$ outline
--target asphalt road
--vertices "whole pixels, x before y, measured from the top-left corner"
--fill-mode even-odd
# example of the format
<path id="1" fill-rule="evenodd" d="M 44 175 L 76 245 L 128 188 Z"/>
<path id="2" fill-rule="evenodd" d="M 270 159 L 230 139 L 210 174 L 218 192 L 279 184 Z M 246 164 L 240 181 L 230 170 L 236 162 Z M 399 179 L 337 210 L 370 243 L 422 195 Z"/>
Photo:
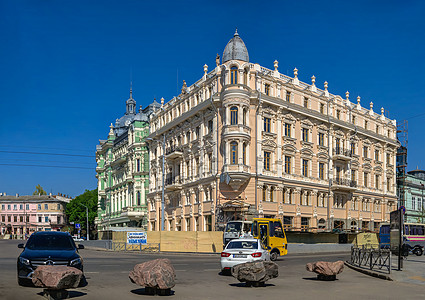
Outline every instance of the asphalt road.
<path id="1" fill-rule="evenodd" d="M 170 258 L 176 270 L 177 279 L 171 298 L 178 299 L 289 299 L 351 299 L 423 299 L 425 295 L 424 285 L 386 281 L 362 274 L 348 268 L 344 269 L 343 273 L 337 276 L 338 280 L 330 282 L 317 281 L 315 274 L 307 272 L 305 268 L 305 263 L 320 260 L 335 261 L 348 259 L 349 254 L 290 255 L 280 258 L 277 262 L 279 266 L 279 277 L 268 281 L 266 287 L 246 287 L 231 276 L 223 276 L 219 274 L 219 255 L 173 254 L 154 254 L 120 253 L 83 249 L 82 253 L 88 285 L 82 288 L 70 290 L 70 298 L 81 299 L 149 299 L 153 296 L 143 295 L 144 290 L 129 281 L 128 274 L 135 264 L 157 258 Z M 0 240 L 0 299 L 43 299 L 40 293 L 41 289 L 18 286 L 16 278 L 16 259 L 20 252 L 17 245 L 20 241 L 6 240 Z"/>

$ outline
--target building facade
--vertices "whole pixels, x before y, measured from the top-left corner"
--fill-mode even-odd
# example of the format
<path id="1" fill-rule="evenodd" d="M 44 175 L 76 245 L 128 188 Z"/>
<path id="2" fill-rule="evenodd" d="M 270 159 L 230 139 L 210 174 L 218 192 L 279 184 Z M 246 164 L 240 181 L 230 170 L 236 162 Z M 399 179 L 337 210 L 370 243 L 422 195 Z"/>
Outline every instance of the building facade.
<path id="1" fill-rule="evenodd" d="M 116 227 L 146 227 L 146 219 L 147 209 L 145 196 L 149 185 L 149 157 L 145 138 L 149 133 L 149 116 L 155 108 L 160 106 L 156 101 L 144 109 L 140 108 L 137 113 L 136 108 L 136 102 L 132 97 L 132 91 L 130 88 L 130 97 L 126 102 L 126 113 L 120 118 L 116 120 L 115 125 L 111 125 L 107 140 L 100 140 L 96 148 L 96 154 L 98 186 L 98 215 L 95 222 L 101 232 Z"/>
<path id="2" fill-rule="evenodd" d="M 402 198 L 404 203 L 399 204 L 405 206 L 406 210 L 405 215 L 405 222 L 414 223 L 425 223 L 425 171 L 417 169 L 412 171 L 407 172 L 404 182 L 404 189 L 398 188 L 404 192 L 404 197 Z"/>
<path id="3" fill-rule="evenodd" d="M 2 195 L 0 198 L 0 230 L 2 235 L 7 234 L 15 235 L 22 238 L 24 234 L 29 235 L 36 231 L 57 231 L 67 224 L 66 216 L 65 213 L 66 205 L 71 199 L 65 197 L 48 195 L 20 196 L 12 196 Z"/>
<path id="4" fill-rule="evenodd" d="M 374 112 L 372 101 L 368 109 L 361 106 L 360 97 L 353 104 L 347 91 L 345 98 L 329 93 L 327 81 L 322 89 L 317 88 L 314 75 L 309 84 L 299 81 L 297 68 L 293 77 L 280 74 L 278 62 L 274 60 L 274 70 L 250 62 L 246 46 L 237 32 L 225 47 L 221 60 L 217 55 L 215 68 L 210 72 L 205 64 L 203 77 L 189 87 L 184 81 L 181 94 L 166 103 L 161 98 L 161 108 L 150 117 L 150 184 L 147 196 L 148 204 L 149 230 L 160 230 L 162 222 L 162 176 L 165 176 L 164 195 L 164 230 L 179 231 L 201 231 L 218 230 L 229 220 L 256 216 L 282 218 L 287 230 L 304 231 L 342 231 L 377 230 L 381 222 L 389 221 L 389 212 L 397 208 L 395 168 L 396 148 L 396 122 L 387 118 L 382 107 L 380 114 Z M 164 157 L 165 161 L 164 172 L 161 164 Z"/>

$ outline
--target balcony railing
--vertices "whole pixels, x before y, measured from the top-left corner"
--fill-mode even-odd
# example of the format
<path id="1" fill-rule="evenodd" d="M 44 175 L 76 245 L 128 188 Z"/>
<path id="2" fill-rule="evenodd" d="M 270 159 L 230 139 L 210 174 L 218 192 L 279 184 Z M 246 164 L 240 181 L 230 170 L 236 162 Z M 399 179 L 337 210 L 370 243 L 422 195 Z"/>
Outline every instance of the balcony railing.
<path id="1" fill-rule="evenodd" d="M 182 147 L 178 146 L 173 146 L 166 148 L 166 157 L 169 159 L 175 158 L 179 157 L 183 155 L 183 151 Z"/>
<path id="2" fill-rule="evenodd" d="M 357 187 L 357 182 L 352 180 L 339 178 L 336 178 L 331 180 L 331 184 L 333 189 L 339 189 L 337 188 L 346 189 L 350 189 L 348 190 L 356 189 Z"/>
<path id="3" fill-rule="evenodd" d="M 353 157 L 353 154 L 351 150 L 344 149 L 340 147 L 337 147 L 333 149 L 333 155 L 337 157 L 335 158 L 345 158 L 349 159 Z"/>
<path id="4" fill-rule="evenodd" d="M 180 177 L 181 176 L 175 176 L 167 175 L 165 179 L 165 186 L 168 190 L 172 190 L 181 189 L 182 185 L 182 181 Z"/>

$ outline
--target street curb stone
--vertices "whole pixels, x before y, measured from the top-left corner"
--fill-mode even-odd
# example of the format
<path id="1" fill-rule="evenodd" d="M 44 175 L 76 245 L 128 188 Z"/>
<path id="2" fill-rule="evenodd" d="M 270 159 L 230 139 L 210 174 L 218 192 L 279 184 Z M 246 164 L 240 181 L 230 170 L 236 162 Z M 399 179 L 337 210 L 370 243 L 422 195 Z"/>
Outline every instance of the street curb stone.
<path id="1" fill-rule="evenodd" d="M 394 280 L 388 275 L 383 274 L 379 273 L 369 270 L 361 268 L 351 264 L 350 262 L 346 261 L 345 260 L 345 265 L 350 268 L 354 270 L 365 274 L 371 276 L 385 280 L 392 281 Z"/>

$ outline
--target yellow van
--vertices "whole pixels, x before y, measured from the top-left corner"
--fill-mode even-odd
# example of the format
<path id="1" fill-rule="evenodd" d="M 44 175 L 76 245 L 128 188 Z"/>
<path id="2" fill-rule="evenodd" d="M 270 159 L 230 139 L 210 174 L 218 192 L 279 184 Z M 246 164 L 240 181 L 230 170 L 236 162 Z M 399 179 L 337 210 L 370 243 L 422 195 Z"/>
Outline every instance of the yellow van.
<path id="1" fill-rule="evenodd" d="M 260 239 L 266 247 L 270 254 L 270 259 L 274 261 L 279 257 L 287 254 L 287 241 L 284 229 L 283 228 L 281 219 L 265 218 L 254 218 L 253 221 L 251 232 L 254 238 Z"/>

